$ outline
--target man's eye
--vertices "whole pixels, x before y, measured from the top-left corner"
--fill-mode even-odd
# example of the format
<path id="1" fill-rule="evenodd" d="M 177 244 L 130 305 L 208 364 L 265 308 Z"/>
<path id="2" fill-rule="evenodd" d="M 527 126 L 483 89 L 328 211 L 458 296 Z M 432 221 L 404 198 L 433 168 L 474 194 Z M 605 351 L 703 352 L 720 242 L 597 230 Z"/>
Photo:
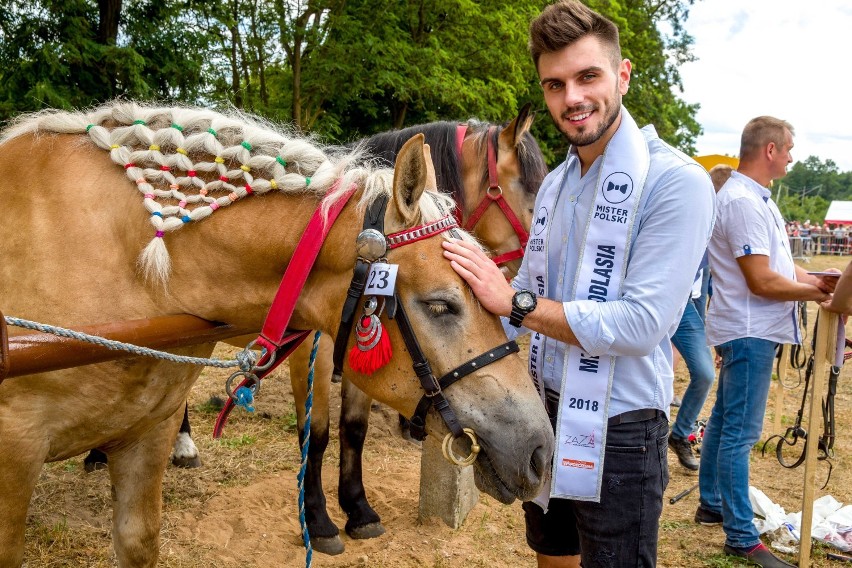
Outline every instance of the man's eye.
<path id="1" fill-rule="evenodd" d="M 588 74 L 584 74 L 582 78 L 583 78 L 584 81 L 589 81 L 594 80 L 597 76 L 596 74 L 592 73 L 586 73 Z"/>

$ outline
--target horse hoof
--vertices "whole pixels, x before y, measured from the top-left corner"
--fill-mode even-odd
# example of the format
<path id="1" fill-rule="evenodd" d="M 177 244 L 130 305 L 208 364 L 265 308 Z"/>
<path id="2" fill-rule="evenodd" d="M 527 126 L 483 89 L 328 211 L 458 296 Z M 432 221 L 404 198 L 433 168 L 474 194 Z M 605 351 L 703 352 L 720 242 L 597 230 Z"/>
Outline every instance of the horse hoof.
<path id="1" fill-rule="evenodd" d="M 311 546 L 313 550 L 329 555 L 338 555 L 344 552 L 344 545 L 338 534 L 332 537 L 311 537 L 310 540 Z"/>
<path id="2" fill-rule="evenodd" d="M 375 538 L 384 534 L 386 530 L 380 522 L 374 522 L 347 530 L 347 534 L 354 539 L 364 539 Z"/>
<path id="3" fill-rule="evenodd" d="M 191 457 L 181 457 L 173 456 L 172 461 L 173 465 L 177 467 L 190 469 L 193 468 L 199 468 L 202 464 L 199 456 L 196 455 Z"/>
<path id="4" fill-rule="evenodd" d="M 107 469 L 107 464 L 103 462 L 84 462 L 84 469 L 87 473 L 91 473 L 97 470 Z"/>

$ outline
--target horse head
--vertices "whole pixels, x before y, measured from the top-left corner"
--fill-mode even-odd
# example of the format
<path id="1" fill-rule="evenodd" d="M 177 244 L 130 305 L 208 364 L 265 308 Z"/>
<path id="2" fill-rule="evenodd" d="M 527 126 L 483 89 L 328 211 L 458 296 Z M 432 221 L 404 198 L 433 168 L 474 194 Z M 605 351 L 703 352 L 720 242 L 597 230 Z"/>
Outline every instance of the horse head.
<path id="1" fill-rule="evenodd" d="M 466 136 L 459 146 L 463 164 L 478 164 L 474 167 L 462 167 L 464 195 L 459 201 L 463 210 L 462 218 L 463 226 L 476 234 L 478 239 L 489 246 L 491 256 L 510 278 L 517 273 L 529 234 L 537 192 L 547 172 L 547 168 L 539 147 L 529 131 L 535 116 L 528 103 L 519 111 L 518 116 L 504 126 L 486 125 L 472 121 L 468 122 Z"/>
<path id="2" fill-rule="evenodd" d="M 387 199 L 382 225 L 385 234 L 399 236 L 389 238 L 390 246 L 380 259 L 397 269 L 393 295 L 377 299 L 382 332 L 388 336 L 394 357 L 385 365 L 368 373 L 345 367 L 346 376 L 365 393 L 410 417 L 424 397 L 424 364 L 432 370 L 425 380 L 434 381 L 482 354 L 490 353 L 506 341 L 499 319 L 482 309 L 463 280 L 458 277 L 442 256 L 441 238 L 471 238 L 453 225 L 452 203 L 446 196 L 425 190 L 430 169 L 421 134 L 404 144 L 396 160 L 391 190 L 388 195 L 369 187 L 360 197 L 358 206 L 343 214 L 353 216 L 330 231 L 311 279 L 349 282 L 357 259 L 354 244 L 358 237 L 351 228 L 361 226 L 364 215 L 370 216 L 377 199 Z M 552 452 L 552 438 L 550 425 L 520 356 L 514 351 L 491 364 L 481 364 L 479 368 L 441 392 L 459 425 L 475 434 L 455 445 L 460 452 L 470 451 L 474 439 L 482 451 L 474 464 L 479 488 L 504 502 L 531 498 L 540 488 Z M 345 286 L 332 293 L 328 286 L 320 286 L 322 298 L 308 289 L 299 304 L 311 312 L 320 304 L 336 317 L 304 323 L 337 335 L 339 318 L 346 297 Z M 437 412 L 429 412 L 425 431 L 442 438 L 452 429 Z M 347 353 L 355 349 L 356 338 L 354 333 L 344 337 Z M 356 312 L 367 314 L 369 297 L 361 298 Z"/>

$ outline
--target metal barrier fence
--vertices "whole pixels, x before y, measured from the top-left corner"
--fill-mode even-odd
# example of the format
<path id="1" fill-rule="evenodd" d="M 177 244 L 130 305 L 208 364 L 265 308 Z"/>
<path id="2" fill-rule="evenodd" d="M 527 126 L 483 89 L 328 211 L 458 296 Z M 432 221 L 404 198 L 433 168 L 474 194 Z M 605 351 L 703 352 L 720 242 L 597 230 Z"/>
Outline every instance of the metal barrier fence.
<path id="1" fill-rule="evenodd" d="M 804 237 L 800 236 L 792 237 L 788 237 L 792 253 L 794 259 L 807 261 L 812 255 L 852 255 L 852 237 L 838 237 L 831 235 L 814 235 Z"/>

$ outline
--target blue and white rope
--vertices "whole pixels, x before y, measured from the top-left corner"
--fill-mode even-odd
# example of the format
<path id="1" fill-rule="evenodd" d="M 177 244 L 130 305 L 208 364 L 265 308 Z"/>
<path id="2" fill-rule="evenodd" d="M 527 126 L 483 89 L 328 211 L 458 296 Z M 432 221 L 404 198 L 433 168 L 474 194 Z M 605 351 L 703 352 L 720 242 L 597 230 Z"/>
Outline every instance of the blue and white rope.
<path id="1" fill-rule="evenodd" d="M 249 370 L 253 368 L 256 362 L 256 355 L 251 350 L 244 350 L 236 354 L 236 359 L 228 360 L 182 356 L 112 340 L 79 332 L 65 328 L 53 326 L 9 316 L 4 316 L 5 321 L 9 325 L 38 331 L 94 344 L 113 350 L 129 352 L 136 355 L 152 357 L 173 362 L 224 368 L 238 367 L 244 370 Z"/>
<path id="2" fill-rule="evenodd" d="M 299 493 L 298 501 L 299 511 L 299 516 L 303 539 L 306 551 L 306 568 L 310 568 L 312 559 L 312 549 L 305 517 L 304 499 L 305 497 L 304 482 L 307 466 L 310 437 L 311 415 L 313 392 L 313 385 L 315 362 L 321 331 L 316 331 L 314 336 L 312 349 L 310 354 L 307 393 L 305 404 L 305 422 L 303 428 L 303 434 L 300 438 L 301 446 L 301 461 L 300 470 L 297 476 Z"/>

